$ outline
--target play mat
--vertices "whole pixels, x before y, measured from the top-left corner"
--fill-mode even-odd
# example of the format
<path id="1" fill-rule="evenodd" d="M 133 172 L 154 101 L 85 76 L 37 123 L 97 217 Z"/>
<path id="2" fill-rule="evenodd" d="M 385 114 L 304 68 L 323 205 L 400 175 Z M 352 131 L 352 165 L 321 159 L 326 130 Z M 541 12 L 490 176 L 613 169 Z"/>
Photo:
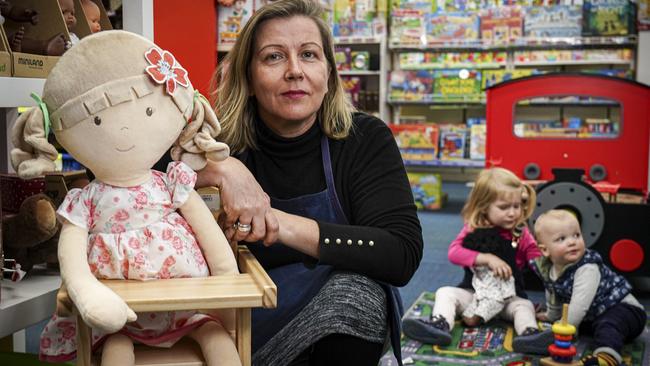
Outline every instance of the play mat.
<path id="1" fill-rule="evenodd" d="M 454 365 L 473 365 L 510 366 L 539 365 L 539 357 L 512 352 L 512 340 L 514 333 L 512 326 L 500 321 L 492 321 L 484 325 L 476 328 L 464 327 L 458 322 L 452 332 L 452 344 L 447 347 L 440 347 L 421 343 L 402 335 L 402 357 L 404 365 L 426 366 L 435 365 L 441 366 Z M 650 365 L 650 334 L 649 321 L 643 334 L 632 343 L 626 345 L 622 353 L 626 366 Z M 434 293 L 428 292 L 423 292 L 405 314 L 405 318 L 428 318 L 431 313 L 434 302 Z M 579 354 L 587 354 L 590 350 L 590 339 L 582 336 L 575 345 Z M 397 365 L 396 361 L 390 350 L 380 361 L 380 366 L 392 366 Z M 542 327 L 549 327 L 551 324 L 541 324 Z"/>

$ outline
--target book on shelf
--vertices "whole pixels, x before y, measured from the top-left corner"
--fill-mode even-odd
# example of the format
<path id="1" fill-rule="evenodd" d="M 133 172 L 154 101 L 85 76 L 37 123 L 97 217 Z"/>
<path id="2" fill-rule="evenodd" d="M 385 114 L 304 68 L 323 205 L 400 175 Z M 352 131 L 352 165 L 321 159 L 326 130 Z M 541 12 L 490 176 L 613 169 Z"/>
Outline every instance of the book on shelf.
<path id="1" fill-rule="evenodd" d="M 469 147 L 469 158 L 473 160 L 485 160 L 486 152 L 486 134 L 487 130 L 484 118 L 468 118 L 467 123 L 470 130 Z"/>

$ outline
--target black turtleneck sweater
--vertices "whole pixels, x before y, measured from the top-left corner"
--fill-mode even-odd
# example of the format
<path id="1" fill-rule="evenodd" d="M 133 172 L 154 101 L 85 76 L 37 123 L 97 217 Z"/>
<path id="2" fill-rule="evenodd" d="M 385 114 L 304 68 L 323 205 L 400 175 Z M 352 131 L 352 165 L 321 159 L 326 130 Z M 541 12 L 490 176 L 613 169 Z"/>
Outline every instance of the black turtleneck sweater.
<path id="1" fill-rule="evenodd" d="M 418 267 L 422 256 L 423 244 L 421 229 L 404 166 L 394 138 L 385 123 L 374 117 L 359 113 L 354 115 L 354 126 L 349 137 L 343 140 L 329 140 L 329 145 L 336 191 L 349 225 L 341 225 L 318 221 L 319 231 L 320 263 L 332 265 L 338 269 L 354 271 L 397 286 L 403 286 L 408 282 Z M 315 124 L 308 132 L 296 138 L 283 138 L 275 134 L 258 120 L 256 131 L 257 135 L 258 149 L 248 151 L 243 160 L 268 195 L 280 199 L 288 199 L 307 194 L 320 192 L 327 188 L 321 157 L 320 141 L 322 134 L 319 124 Z M 265 258 L 263 251 L 256 251 L 259 261 L 267 268 L 275 266 L 273 258 Z M 296 253 L 295 257 L 283 262 L 302 262 L 305 258 Z M 336 239 L 340 239 L 342 244 L 336 244 Z"/>

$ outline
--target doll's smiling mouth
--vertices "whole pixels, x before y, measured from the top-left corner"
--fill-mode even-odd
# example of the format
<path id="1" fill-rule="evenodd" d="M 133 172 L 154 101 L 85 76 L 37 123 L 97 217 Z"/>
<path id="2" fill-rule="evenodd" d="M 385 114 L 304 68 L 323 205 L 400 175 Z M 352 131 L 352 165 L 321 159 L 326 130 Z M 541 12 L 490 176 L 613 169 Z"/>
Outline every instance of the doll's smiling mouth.
<path id="1" fill-rule="evenodd" d="M 135 145 L 132 145 L 132 146 L 125 149 L 121 149 L 116 147 L 116 150 L 120 152 L 127 152 L 133 149 L 134 147 L 135 149 Z"/>

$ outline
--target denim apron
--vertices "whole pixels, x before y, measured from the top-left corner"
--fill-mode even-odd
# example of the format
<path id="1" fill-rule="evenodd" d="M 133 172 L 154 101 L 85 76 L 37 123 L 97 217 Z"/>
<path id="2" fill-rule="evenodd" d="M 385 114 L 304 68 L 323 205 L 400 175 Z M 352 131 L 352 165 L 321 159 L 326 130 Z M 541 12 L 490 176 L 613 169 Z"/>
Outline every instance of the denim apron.
<path id="1" fill-rule="evenodd" d="M 333 266 L 320 264 L 310 268 L 306 267 L 304 263 L 294 263 L 266 270 L 278 289 L 277 307 L 273 309 L 256 308 L 252 309 L 252 347 L 253 353 L 262 346 L 276 334 L 298 314 L 312 299 L 320 290 L 329 278 L 333 271 Z M 324 134 L 321 139 L 322 162 L 324 170 L 327 188 L 321 192 L 301 196 L 290 199 L 276 199 L 271 196 L 271 206 L 288 213 L 317 220 L 339 224 L 349 224 L 343 211 L 336 192 L 332 170 L 328 139 Z M 387 284 L 379 283 L 386 293 L 388 306 L 388 319 L 390 319 L 391 343 L 397 360 L 401 366 L 400 330 L 403 308 L 401 298 L 397 289 Z M 258 244 L 250 246 L 251 252 L 257 256 L 271 254 L 277 256 L 290 253 L 295 250 L 282 245 L 275 245 L 267 247 Z"/>

